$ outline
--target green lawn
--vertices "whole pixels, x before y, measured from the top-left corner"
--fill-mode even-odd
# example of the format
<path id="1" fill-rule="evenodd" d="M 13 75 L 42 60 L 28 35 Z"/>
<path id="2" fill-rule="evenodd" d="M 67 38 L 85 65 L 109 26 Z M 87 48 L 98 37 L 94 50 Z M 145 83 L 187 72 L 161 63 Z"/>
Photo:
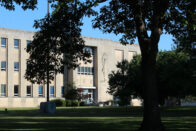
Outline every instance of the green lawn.
<path id="1" fill-rule="evenodd" d="M 8 108 L 8 112 L 5 114 L 4 108 L 0 108 L 0 131 L 5 130 L 57 130 L 64 131 L 75 130 L 79 131 L 84 130 L 89 131 L 87 130 L 98 131 L 110 131 L 108 130 L 117 131 L 134 131 L 138 129 L 142 120 L 142 108 L 135 107 L 123 108 L 116 108 L 106 107 L 102 108 L 94 107 L 65 108 L 58 108 L 56 114 L 52 114 L 48 115 L 44 114 L 40 114 L 38 108 Z M 168 131 L 196 131 L 196 107 L 177 107 L 175 108 L 166 108 L 162 109 L 162 119 Z"/>

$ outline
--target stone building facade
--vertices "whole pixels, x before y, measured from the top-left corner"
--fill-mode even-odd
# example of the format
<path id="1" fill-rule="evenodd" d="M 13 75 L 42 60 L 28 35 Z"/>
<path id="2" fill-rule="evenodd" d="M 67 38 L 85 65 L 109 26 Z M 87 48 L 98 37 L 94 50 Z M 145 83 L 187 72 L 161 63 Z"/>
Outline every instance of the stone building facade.
<path id="1" fill-rule="evenodd" d="M 85 49 L 91 52 L 91 56 L 92 62 L 86 64 L 82 61 L 80 61 L 80 66 L 74 70 L 69 70 L 65 75 L 61 74 L 56 74 L 54 81 L 50 85 L 50 95 L 51 99 L 63 98 L 64 83 L 74 83 L 77 89 L 81 89 L 81 94 L 88 96 L 87 100 L 89 103 L 94 102 L 102 102 L 113 99 L 113 97 L 107 93 L 108 83 L 108 75 L 112 70 L 116 70 L 116 64 L 124 59 L 131 60 L 134 54 L 140 54 L 139 46 L 135 44 L 131 45 L 124 46 L 118 42 L 110 40 L 88 37 L 83 37 L 86 45 Z M 25 79 L 24 76 L 27 65 L 26 64 L 26 59 L 29 57 L 25 50 L 27 46 L 33 39 L 34 32 L 28 31 L 18 30 L 14 29 L 0 28 L 0 39 L 1 37 L 0 56 L 1 67 L 0 74 L 0 107 L 32 107 L 39 106 L 40 102 L 46 101 L 46 85 L 42 85 L 32 84 Z M 136 105 L 138 104 L 136 101 Z"/>

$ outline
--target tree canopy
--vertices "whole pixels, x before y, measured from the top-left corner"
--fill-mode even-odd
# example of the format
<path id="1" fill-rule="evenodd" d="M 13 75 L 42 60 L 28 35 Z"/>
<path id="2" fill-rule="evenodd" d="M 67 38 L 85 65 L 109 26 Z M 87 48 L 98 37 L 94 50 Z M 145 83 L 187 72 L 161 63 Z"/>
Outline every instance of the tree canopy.
<path id="1" fill-rule="evenodd" d="M 173 51 L 166 52 L 167 51 L 158 53 L 157 58 L 157 79 L 159 98 L 159 105 L 163 105 L 165 101 L 168 97 L 171 97 L 179 99 L 183 99 L 187 96 L 196 96 L 196 92 L 195 85 L 196 77 L 194 77 L 192 73 L 196 68 L 195 66 L 195 69 L 191 68 L 192 66 L 190 55 L 186 53 Z M 129 104 L 130 101 L 126 103 L 122 101 L 128 97 L 129 97 L 128 101 L 129 100 L 136 97 L 143 98 L 142 86 L 141 81 L 141 57 L 142 56 L 138 55 L 133 57 L 133 58 L 130 62 L 126 61 L 121 61 L 123 62 L 118 63 L 117 68 L 119 69 L 115 72 L 113 71 L 109 76 L 109 83 L 110 87 L 108 88 L 108 92 L 113 95 L 119 97 L 124 104 Z M 121 78 L 123 75 L 123 79 Z M 125 73 L 122 72 L 125 71 Z M 123 94 L 126 93 L 126 95 Z"/>
<path id="2" fill-rule="evenodd" d="M 35 9 L 36 8 L 37 0 L 0 0 L 0 6 L 4 7 L 9 10 L 14 10 L 15 8 L 15 4 L 20 5 L 21 5 L 21 6 L 24 10 L 29 9 Z"/>

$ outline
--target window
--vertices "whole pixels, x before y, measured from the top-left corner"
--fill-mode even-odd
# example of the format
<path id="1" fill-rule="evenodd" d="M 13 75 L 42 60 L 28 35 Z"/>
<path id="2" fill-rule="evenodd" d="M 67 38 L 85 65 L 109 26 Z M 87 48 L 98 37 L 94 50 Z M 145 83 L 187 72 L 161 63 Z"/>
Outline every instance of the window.
<path id="1" fill-rule="evenodd" d="M 63 98 L 64 94 L 64 86 L 62 86 L 61 89 L 61 95 Z"/>
<path id="2" fill-rule="evenodd" d="M 89 53 L 91 54 L 89 55 L 93 55 L 93 48 L 89 47 L 84 47 L 84 51 L 88 52 Z"/>
<path id="3" fill-rule="evenodd" d="M 91 73 L 91 67 L 88 67 L 88 75 L 92 74 Z"/>
<path id="4" fill-rule="evenodd" d="M 19 86 L 18 85 L 14 85 L 14 96 L 18 96 L 19 94 L 18 95 L 19 91 Z"/>
<path id="5" fill-rule="evenodd" d="M 19 71 L 19 62 L 14 62 L 14 71 Z"/>
<path id="6" fill-rule="evenodd" d="M 27 46 L 32 42 L 28 40 L 27 39 L 26 44 Z"/>
<path id="7" fill-rule="evenodd" d="M 38 89 L 39 87 L 39 96 L 43 96 L 43 86 L 39 86 Z"/>
<path id="8" fill-rule="evenodd" d="M 6 71 L 6 61 L 1 61 L 1 71 Z"/>
<path id="9" fill-rule="evenodd" d="M 1 86 L 1 96 L 6 96 L 6 86 L 7 85 L 3 84 Z"/>
<path id="10" fill-rule="evenodd" d="M 7 42 L 6 38 L 1 38 L 1 46 L 2 48 L 6 48 L 6 40 Z"/>
<path id="11" fill-rule="evenodd" d="M 27 96 L 31 96 L 31 86 L 27 86 L 26 89 Z"/>
<path id="12" fill-rule="evenodd" d="M 15 49 L 19 49 L 19 40 L 18 39 L 14 39 L 14 47 Z"/>
<path id="13" fill-rule="evenodd" d="M 87 76 L 88 72 L 88 67 L 85 67 L 85 73 Z"/>
<path id="14" fill-rule="evenodd" d="M 84 74 L 84 67 L 81 67 L 81 74 Z"/>
<path id="15" fill-rule="evenodd" d="M 53 97 L 54 97 L 54 86 L 50 86 L 50 96 Z"/>

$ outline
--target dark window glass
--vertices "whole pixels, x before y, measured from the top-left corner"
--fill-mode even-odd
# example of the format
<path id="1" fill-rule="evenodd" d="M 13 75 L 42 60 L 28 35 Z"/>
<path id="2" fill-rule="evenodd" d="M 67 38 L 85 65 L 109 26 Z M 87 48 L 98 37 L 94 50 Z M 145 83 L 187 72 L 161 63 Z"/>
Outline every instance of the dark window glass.
<path id="1" fill-rule="evenodd" d="M 6 38 L 1 38 L 1 47 L 6 48 Z"/>
<path id="2" fill-rule="evenodd" d="M 3 84 L 1 86 L 1 96 L 6 96 L 6 86 L 7 85 Z"/>
<path id="3" fill-rule="evenodd" d="M 31 96 L 31 86 L 27 86 L 26 92 L 27 90 L 27 96 Z"/>
<path id="4" fill-rule="evenodd" d="M 39 96 L 43 96 L 43 86 L 39 86 Z"/>
<path id="5" fill-rule="evenodd" d="M 18 49 L 19 47 L 19 40 L 18 39 L 14 39 L 14 48 Z"/>
<path id="6" fill-rule="evenodd" d="M 54 86 L 50 86 L 50 96 L 53 97 L 54 97 Z"/>
<path id="7" fill-rule="evenodd" d="M 6 71 L 6 61 L 1 61 L 1 71 Z"/>
<path id="8" fill-rule="evenodd" d="M 19 71 L 19 62 L 14 62 L 14 71 Z"/>
<path id="9" fill-rule="evenodd" d="M 19 90 L 19 86 L 18 85 L 14 85 L 14 96 L 18 96 Z"/>
<path id="10" fill-rule="evenodd" d="M 64 94 L 64 86 L 62 86 L 61 89 L 61 95 L 63 98 Z"/>

